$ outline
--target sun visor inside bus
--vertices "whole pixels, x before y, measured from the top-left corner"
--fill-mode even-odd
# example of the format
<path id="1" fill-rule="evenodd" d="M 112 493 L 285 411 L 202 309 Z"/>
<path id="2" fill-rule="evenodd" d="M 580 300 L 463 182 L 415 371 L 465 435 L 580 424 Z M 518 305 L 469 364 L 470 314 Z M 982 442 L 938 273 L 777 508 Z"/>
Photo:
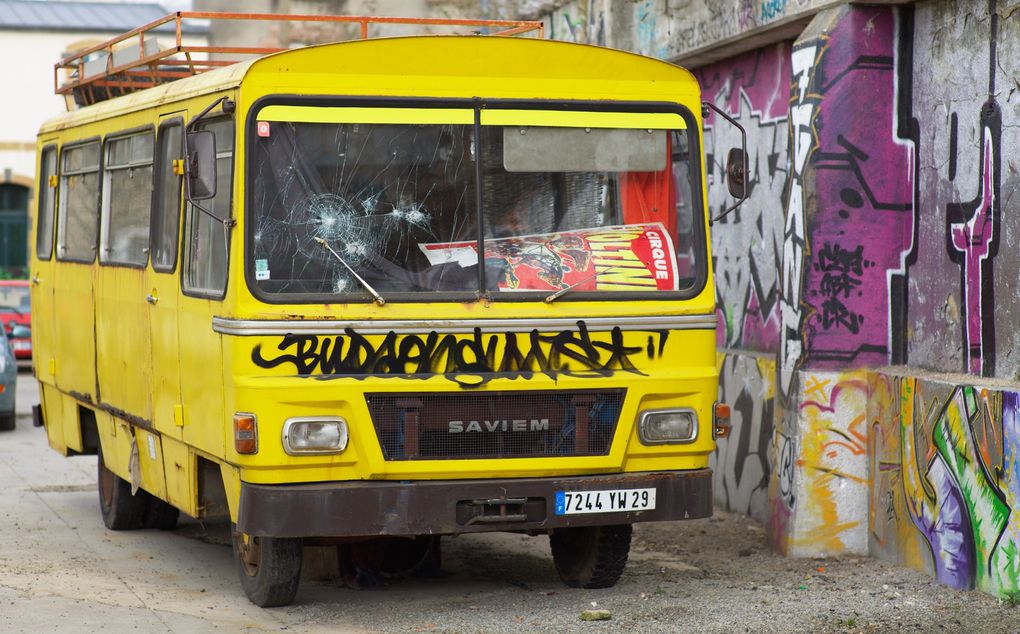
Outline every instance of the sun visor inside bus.
<path id="1" fill-rule="evenodd" d="M 666 131 L 660 130 L 569 128 L 559 128 L 508 126 L 503 129 L 503 161 L 506 172 L 658 172 L 665 168 L 667 157 Z"/>
<path id="2" fill-rule="evenodd" d="M 658 172 L 664 169 L 668 159 L 666 130 L 685 129 L 683 117 L 675 113 L 606 112 L 551 110 L 482 110 L 481 121 L 482 125 L 503 126 L 503 168 L 509 172 Z"/>

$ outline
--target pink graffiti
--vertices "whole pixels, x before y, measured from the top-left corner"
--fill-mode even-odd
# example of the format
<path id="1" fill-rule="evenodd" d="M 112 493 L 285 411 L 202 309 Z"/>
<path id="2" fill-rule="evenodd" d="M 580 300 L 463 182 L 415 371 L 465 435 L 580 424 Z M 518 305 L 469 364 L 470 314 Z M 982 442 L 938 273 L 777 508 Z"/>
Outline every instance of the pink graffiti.
<path id="1" fill-rule="evenodd" d="M 786 119 L 789 108 L 789 87 L 791 79 L 790 53 L 789 44 L 782 44 L 762 48 L 754 53 L 742 55 L 725 62 L 707 66 L 695 72 L 702 89 L 702 98 L 707 101 L 717 102 L 717 96 L 721 91 L 726 93 L 725 104 L 717 103 L 732 116 L 741 117 L 740 98 L 743 93 L 763 123 Z M 716 113 L 712 112 L 705 120 L 705 125 L 712 125 Z"/>
<path id="2" fill-rule="evenodd" d="M 991 131 L 986 125 L 983 129 L 983 159 L 981 169 L 981 190 L 980 199 L 973 216 L 965 223 L 954 223 L 950 225 L 951 240 L 953 248 L 964 254 L 964 265 L 967 349 L 969 372 L 981 375 L 983 365 L 982 312 L 982 262 L 988 258 L 995 231 L 993 213 L 994 194 L 993 187 L 993 164 L 994 160 Z"/>

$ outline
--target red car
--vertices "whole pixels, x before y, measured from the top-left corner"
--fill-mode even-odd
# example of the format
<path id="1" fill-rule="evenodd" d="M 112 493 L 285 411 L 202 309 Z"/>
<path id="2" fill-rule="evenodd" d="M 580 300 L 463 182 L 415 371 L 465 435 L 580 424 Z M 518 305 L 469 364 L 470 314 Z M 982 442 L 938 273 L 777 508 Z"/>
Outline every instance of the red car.
<path id="1" fill-rule="evenodd" d="M 14 326 L 21 325 L 27 328 L 31 327 L 29 280 L 0 280 L 0 321 L 3 325 L 4 332 L 10 337 Z M 11 337 L 10 342 L 16 359 L 32 359 L 32 345 L 30 336 Z"/>

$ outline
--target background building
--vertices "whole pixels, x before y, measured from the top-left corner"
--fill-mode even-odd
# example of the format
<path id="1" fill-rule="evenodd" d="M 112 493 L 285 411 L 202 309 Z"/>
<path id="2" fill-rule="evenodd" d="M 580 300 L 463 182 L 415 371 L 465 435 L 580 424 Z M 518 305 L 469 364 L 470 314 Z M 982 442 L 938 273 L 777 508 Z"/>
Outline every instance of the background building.
<path id="1" fill-rule="evenodd" d="M 35 170 L 36 133 L 43 121 L 66 110 L 64 97 L 54 94 L 54 65 L 69 53 L 95 45 L 134 28 L 167 15 L 170 11 L 155 3 L 128 4 L 105 2 L 44 2 L 36 0 L 0 0 L 0 58 L 8 61 L 5 67 L 11 92 L 6 95 L 0 119 L 0 273 L 8 275 L 23 275 L 26 262 L 27 213 L 32 195 Z M 203 33 L 192 31 L 189 36 L 203 38 Z"/>

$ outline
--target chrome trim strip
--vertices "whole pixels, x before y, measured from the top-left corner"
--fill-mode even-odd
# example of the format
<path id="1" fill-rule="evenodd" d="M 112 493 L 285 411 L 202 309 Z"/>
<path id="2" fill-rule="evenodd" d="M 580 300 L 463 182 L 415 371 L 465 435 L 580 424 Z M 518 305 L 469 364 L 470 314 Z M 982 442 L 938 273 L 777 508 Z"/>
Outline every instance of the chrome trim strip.
<path id="1" fill-rule="evenodd" d="M 477 327 L 486 333 L 497 332 L 530 332 L 537 329 L 541 332 L 546 332 L 576 328 L 579 321 L 583 322 L 589 332 L 606 332 L 618 327 L 622 330 L 714 330 L 717 326 L 716 314 L 699 314 L 676 316 L 607 317 L 582 319 L 560 318 L 531 319 L 406 320 L 243 320 L 220 317 L 213 317 L 212 324 L 214 331 L 222 334 L 242 336 L 259 336 L 292 334 L 309 335 L 342 335 L 350 328 L 361 334 L 420 334 L 424 332 L 435 332 L 441 334 L 472 334 Z"/>

